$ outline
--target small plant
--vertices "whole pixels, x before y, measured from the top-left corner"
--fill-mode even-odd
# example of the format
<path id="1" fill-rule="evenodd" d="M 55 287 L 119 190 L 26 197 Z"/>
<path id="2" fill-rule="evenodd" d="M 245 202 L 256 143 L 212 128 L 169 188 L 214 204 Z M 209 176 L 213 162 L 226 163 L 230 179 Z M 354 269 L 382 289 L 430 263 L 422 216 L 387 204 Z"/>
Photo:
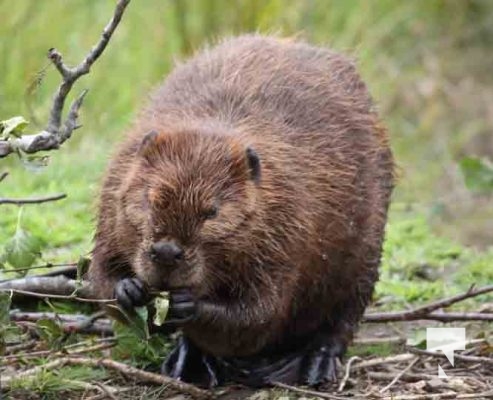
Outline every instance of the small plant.
<path id="1" fill-rule="evenodd" d="M 493 164 L 489 159 L 474 157 L 466 157 L 461 160 L 459 164 L 465 181 L 466 187 L 473 192 L 482 193 L 493 193 Z"/>

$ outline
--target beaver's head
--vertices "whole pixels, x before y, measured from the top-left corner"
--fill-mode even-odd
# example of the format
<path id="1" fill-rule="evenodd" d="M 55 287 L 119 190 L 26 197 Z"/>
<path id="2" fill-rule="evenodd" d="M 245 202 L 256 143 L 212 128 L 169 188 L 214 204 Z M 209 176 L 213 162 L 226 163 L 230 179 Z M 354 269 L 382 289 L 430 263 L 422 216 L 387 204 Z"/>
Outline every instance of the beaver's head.
<path id="1" fill-rule="evenodd" d="M 158 290 L 173 287 L 192 287 L 199 293 L 208 291 L 208 285 L 228 282 L 234 275 L 234 254 L 243 251 L 257 215 L 256 204 L 260 195 L 261 168 L 258 153 L 238 136 L 194 131 L 178 131 L 174 132 L 152 132 L 146 135 L 137 154 L 137 166 L 126 196 L 128 200 L 123 202 L 127 221 L 138 225 L 140 245 L 133 263 L 136 275 Z"/>

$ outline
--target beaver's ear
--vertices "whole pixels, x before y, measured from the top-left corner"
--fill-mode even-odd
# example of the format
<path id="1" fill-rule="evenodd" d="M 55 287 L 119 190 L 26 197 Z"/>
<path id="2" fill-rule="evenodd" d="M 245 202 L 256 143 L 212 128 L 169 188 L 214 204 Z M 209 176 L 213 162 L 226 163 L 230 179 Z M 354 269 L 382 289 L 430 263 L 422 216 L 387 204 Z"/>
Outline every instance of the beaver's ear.
<path id="1" fill-rule="evenodd" d="M 155 141 L 158 135 L 157 131 L 152 130 L 145 135 L 140 145 L 138 152 L 139 155 L 144 155 L 146 154 L 148 149 Z"/>
<path id="2" fill-rule="evenodd" d="M 249 147 L 247 147 L 246 152 L 246 156 L 250 172 L 250 176 L 253 181 L 257 184 L 261 183 L 260 182 L 261 172 L 260 159 L 257 153 L 253 148 Z"/>

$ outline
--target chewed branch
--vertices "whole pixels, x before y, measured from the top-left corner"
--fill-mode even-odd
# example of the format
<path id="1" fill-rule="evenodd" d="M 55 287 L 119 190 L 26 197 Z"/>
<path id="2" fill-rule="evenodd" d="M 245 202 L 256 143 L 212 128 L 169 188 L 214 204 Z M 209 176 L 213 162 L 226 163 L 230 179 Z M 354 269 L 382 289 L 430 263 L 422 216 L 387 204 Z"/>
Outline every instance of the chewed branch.
<path id="1" fill-rule="evenodd" d="M 73 131 L 80 126 L 77 121 L 80 108 L 87 92 L 85 89 L 72 104 L 68 113 L 66 120 L 62 123 L 62 114 L 66 98 L 76 81 L 82 76 L 88 73 L 92 65 L 104 51 L 116 28 L 117 27 L 130 0 L 119 0 L 116 6 L 113 17 L 104 29 L 99 41 L 91 50 L 80 64 L 74 67 L 70 67 L 65 64 L 62 56 L 57 50 L 53 48 L 48 51 L 48 57 L 58 70 L 62 77 L 62 81 L 55 94 L 48 123 L 45 129 L 37 134 L 27 135 L 12 139 L 0 141 L 0 157 L 4 157 L 18 150 L 28 153 L 35 153 L 41 151 L 46 151 L 56 149 L 68 139 L 71 137 Z"/>

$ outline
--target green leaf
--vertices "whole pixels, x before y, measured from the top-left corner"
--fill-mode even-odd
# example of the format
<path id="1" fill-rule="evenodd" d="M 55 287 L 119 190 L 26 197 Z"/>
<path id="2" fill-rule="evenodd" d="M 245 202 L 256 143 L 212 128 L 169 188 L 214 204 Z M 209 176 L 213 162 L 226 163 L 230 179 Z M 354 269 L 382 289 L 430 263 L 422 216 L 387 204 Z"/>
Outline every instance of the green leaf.
<path id="1" fill-rule="evenodd" d="M 408 338 L 406 343 L 408 346 L 412 346 L 421 349 L 426 349 L 426 330 L 424 329 L 417 329 L 419 330 L 412 331 L 408 334 Z"/>
<path id="2" fill-rule="evenodd" d="M 78 261 L 77 264 L 77 282 L 81 282 L 84 276 L 87 272 L 91 262 L 91 261 L 90 257 L 80 256 Z"/>
<path id="3" fill-rule="evenodd" d="M 39 155 L 28 155 L 19 153 L 21 161 L 23 165 L 27 170 L 35 172 L 39 171 L 44 168 L 49 164 L 50 160 L 50 156 L 46 155 L 43 156 Z"/>
<path id="4" fill-rule="evenodd" d="M 59 345 L 64 337 L 64 332 L 60 324 L 50 319 L 39 319 L 36 324 L 37 331 L 40 337 L 45 340 L 49 343 L 51 347 L 59 348 Z"/>
<path id="5" fill-rule="evenodd" d="M 136 335 L 132 328 L 125 324 L 115 321 L 113 325 L 113 330 L 118 340 L 117 345 L 112 350 L 112 356 L 116 359 L 126 360 L 131 359 L 133 365 L 145 368 L 150 365 L 155 365 L 162 362 L 162 358 L 170 349 L 171 344 L 168 337 L 160 333 L 154 333 L 149 338 L 144 340 Z"/>
<path id="6" fill-rule="evenodd" d="M 19 227 L 18 227 L 12 239 L 6 243 L 4 256 L 6 261 L 14 268 L 26 268 L 31 266 L 41 255 L 41 241 L 27 231 Z"/>
<path id="7" fill-rule="evenodd" d="M 164 322 L 167 316 L 169 307 L 169 295 L 167 292 L 163 292 L 156 296 L 154 300 L 155 314 L 153 320 L 153 324 L 157 326 L 161 326 Z"/>
<path id="8" fill-rule="evenodd" d="M 129 330 L 137 337 L 142 340 L 148 340 L 150 336 L 148 326 L 148 311 L 146 306 L 125 310 L 121 307 L 109 304 L 107 307 L 116 309 L 120 314 L 125 322 Z"/>
<path id="9" fill-rule="evenodd" d="M 493 166 L 491 162 L 487 160 L 474 157 L 466 157 L 461 160 L 459 164 L 464 177 L 467 188 L 472 191 L 485 193 L 488 192 L 493 192 Z"/>
<path id="10" fill-rule="evenodd" d="M 0 138 L 3 140 L 7 139 L 10 136 L 20 137 L 25 127 L 30 123 L 21 116 L 17 116 L 0 122 Z"/>

